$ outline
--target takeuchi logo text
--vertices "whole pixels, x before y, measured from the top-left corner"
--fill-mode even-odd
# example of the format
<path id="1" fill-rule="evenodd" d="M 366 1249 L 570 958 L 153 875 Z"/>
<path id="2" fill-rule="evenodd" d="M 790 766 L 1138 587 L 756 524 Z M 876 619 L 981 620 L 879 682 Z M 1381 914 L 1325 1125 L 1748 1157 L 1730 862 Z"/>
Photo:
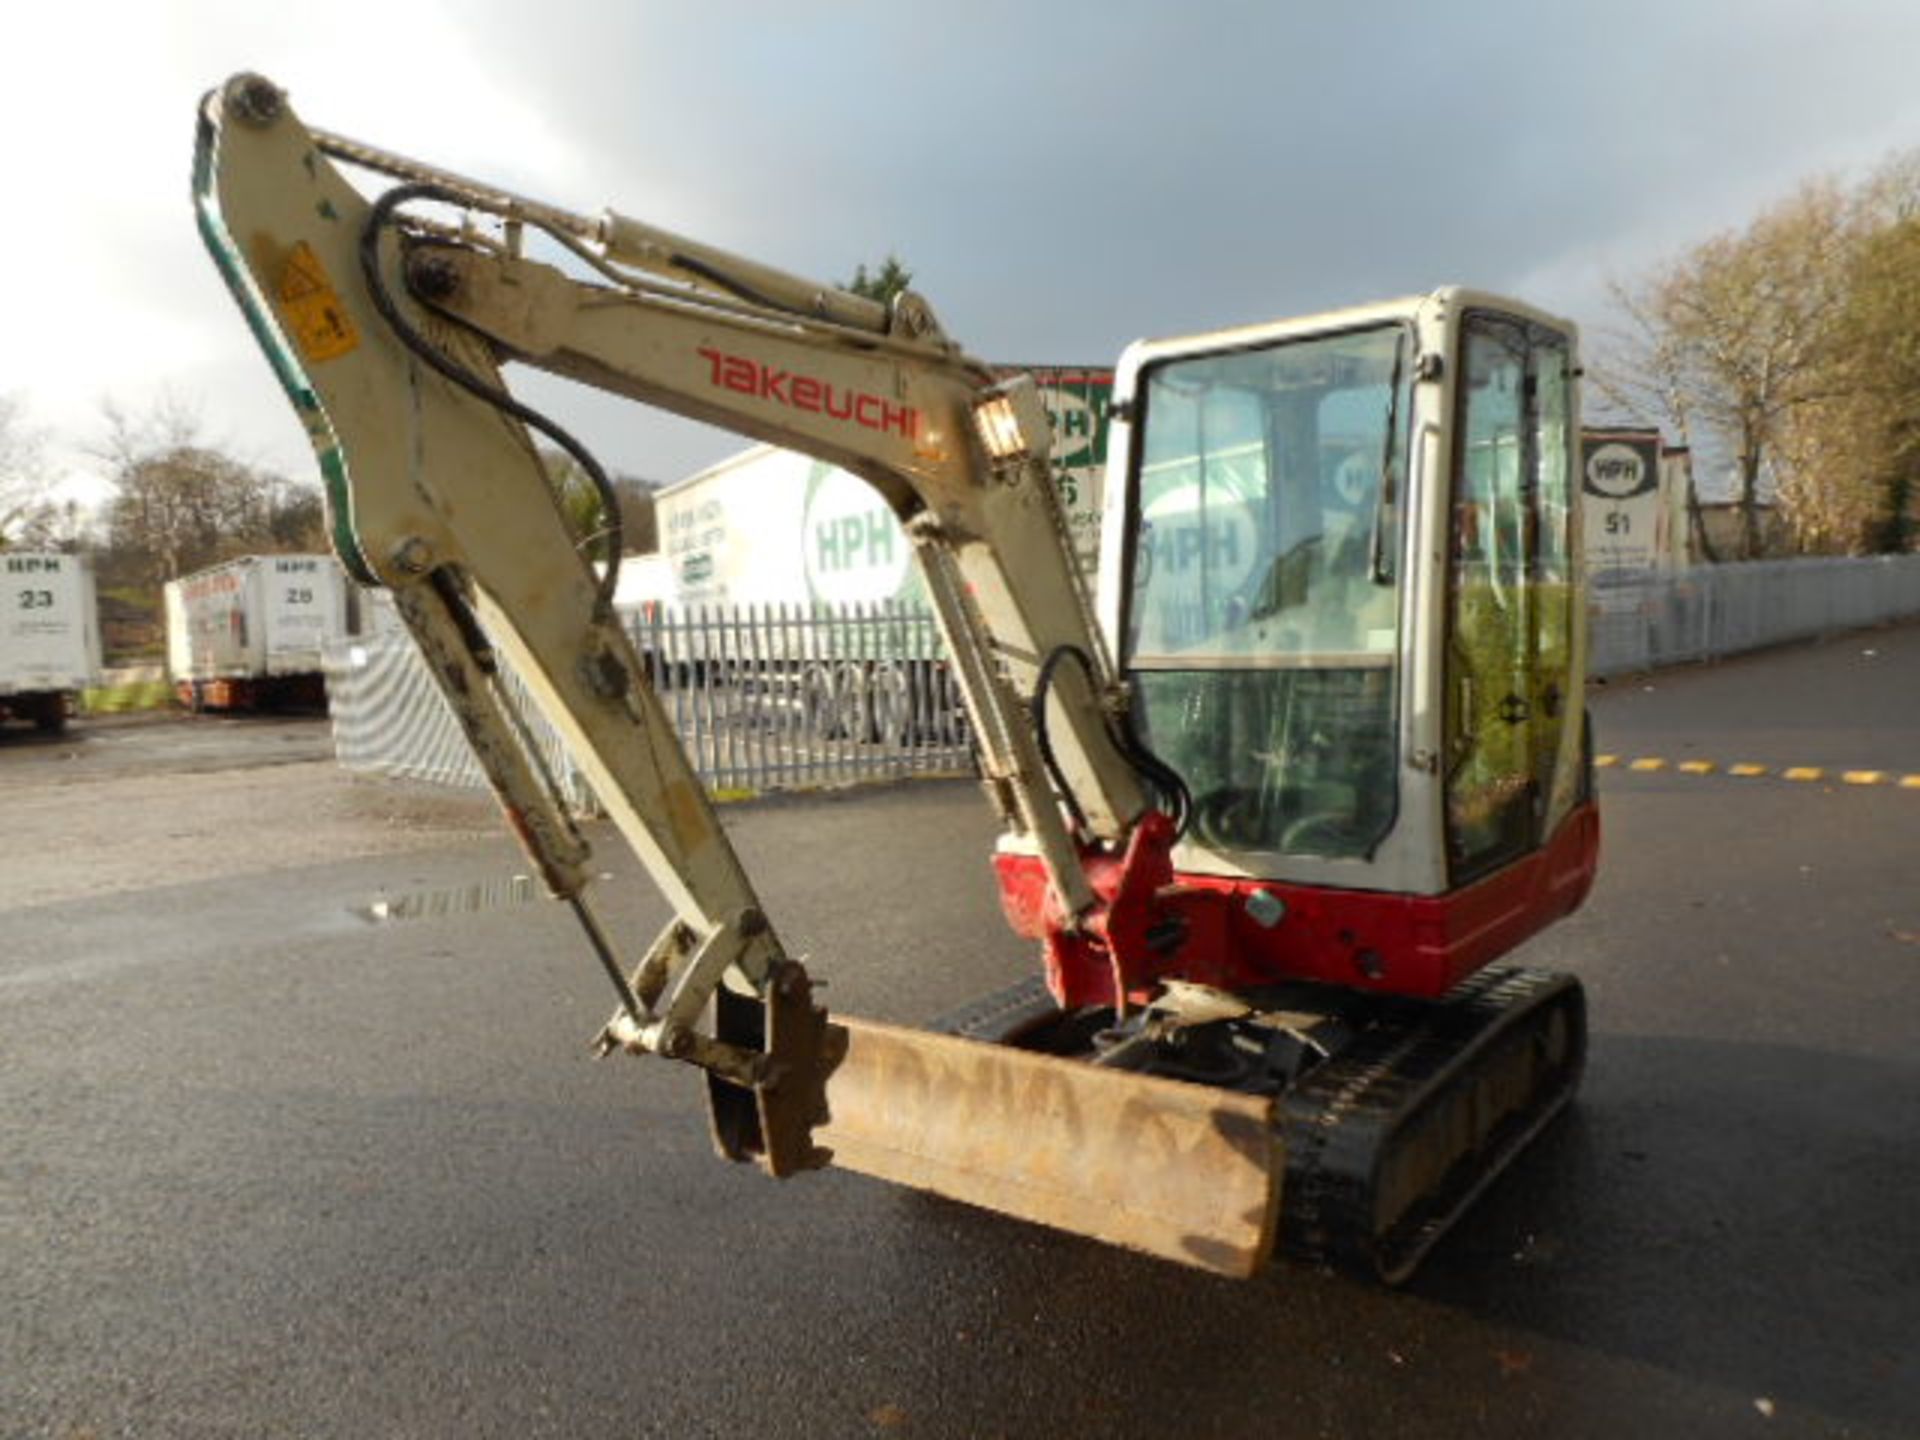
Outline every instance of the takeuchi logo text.
<path id="1" fill-rule="evenodd" d="M 821 414 L 881 433 L 891 433 L 911 442 L 919 438 L 922 414 L 914 407 L 894 403 L 870 392 L 855 392 L 811 376 L 791 372 L 745 357 L 702 346 L 696 352 L 709 363 L 711 384 L 739 393 L 772 401 L 792 409 Z"/>

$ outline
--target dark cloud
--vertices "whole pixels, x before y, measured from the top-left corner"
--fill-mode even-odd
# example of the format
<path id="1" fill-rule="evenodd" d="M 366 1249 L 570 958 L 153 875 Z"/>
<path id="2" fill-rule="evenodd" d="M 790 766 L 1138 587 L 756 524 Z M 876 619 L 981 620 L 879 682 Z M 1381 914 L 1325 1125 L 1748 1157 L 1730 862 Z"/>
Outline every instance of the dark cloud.
<path id="1" fill-rule="evenodd" d="M 526 6 L 522 0 L 472 0 L 457 13 L 468 45 L 516 95 L 577 141 L 600 193 L 565 200 L 613 203 L 653 221 L 828 280 L 897 251 L 955 334 L 989 358 L 1109 359 L 1127 339 L 1306 311 L 1459 281 L 1506 290 L 1531 280 L 1551 290 L 1525 297 L 1593 322 L 1607 267 L 1634 268 L 1668 248 L 1738 223 L 1809 175 L 1920 141 L 1909 70 L 1920 45 L 1920 7 L 1899 3 L 1605 4 L 1164 4 L 919 6 L 871 3 Z M 669 473 L 718 441 L 646 441 L 660 431 L 596 405 L 616 450 L 654 443 L 654 455 L 614 454 L 620 468 Z"/>

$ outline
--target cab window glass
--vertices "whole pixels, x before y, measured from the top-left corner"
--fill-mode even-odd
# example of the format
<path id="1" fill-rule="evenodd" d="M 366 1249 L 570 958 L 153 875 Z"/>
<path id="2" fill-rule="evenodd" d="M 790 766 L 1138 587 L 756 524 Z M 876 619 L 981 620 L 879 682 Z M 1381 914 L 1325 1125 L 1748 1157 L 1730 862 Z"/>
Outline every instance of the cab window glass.
<path id="1" fill-rule="evenodd" d="M 1195 792 L 1195 837 L 1217 848 L 1365 858 L 1391 827 L 1397 806 L 1393 751 L 1409 341 L 1401 326 L 1383 327 L 1165 363 L 1145 378 L 1137 480 L 1140 499 L 1128 616 L 1127 653 L 1149 742 Z"/>
<path id="2" fill-rule="evenodd" d="M 1571 564 L 1570 389 L 1565 341 L 1551 332 L 1505 317 L 1469 316 L 1464 333 L 1451 521 L 1447 810 L 1449 853 L 1456 884 L 1518 856 L 1541 843 L 1561 745 L 1572 644 Z"/>

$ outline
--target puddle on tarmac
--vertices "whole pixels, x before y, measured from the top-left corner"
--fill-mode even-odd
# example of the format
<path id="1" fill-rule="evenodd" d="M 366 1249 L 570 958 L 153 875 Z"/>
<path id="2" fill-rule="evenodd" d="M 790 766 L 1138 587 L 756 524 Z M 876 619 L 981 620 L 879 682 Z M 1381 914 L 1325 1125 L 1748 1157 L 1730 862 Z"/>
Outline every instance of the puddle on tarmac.
<path id="1" fill-rule="evenodd" d="M 349 912 L 371 924 L 445 918 L 531 903 L 545 893 L 532 876 L 520 875 L 447 887 L 392 894 L 380 893 L 367 905 L 351 907 Z"/>

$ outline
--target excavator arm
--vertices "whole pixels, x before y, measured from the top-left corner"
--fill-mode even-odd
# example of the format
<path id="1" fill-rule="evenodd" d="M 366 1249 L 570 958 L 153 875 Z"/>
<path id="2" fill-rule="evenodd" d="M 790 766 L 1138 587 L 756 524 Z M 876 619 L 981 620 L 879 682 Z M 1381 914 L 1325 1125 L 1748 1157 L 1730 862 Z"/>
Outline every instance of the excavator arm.
<path id="1" fill-rule="evenodd" d="M 1278 1190 L 1269 1101 L 839 1018 L 829 1024 L 804 967 L 786 953 L 609 603 L 618 550 L 572 533 L 535 449 L 535 431 L 574 454 L 600 482 L 609 525 L 617 511 L 599 468 L 572 437 L 510 396 L 500 367 L 515 361 L 833 462 L 872 483 L 912 537 L 978 742 L 986 787 L 1006 826 L 1001 849 L 1044 868 L 1047 925 L 1109 959 L 1123 995 L 1140 892 L 1167 874 L 1176 789 L 1129 740 L 1123 696 L 1070 551 L 1048 466 L 1048 420 L 1030 381 L 1001 382 L 946 338 L 925 302 L 908 293 L 886 307 L 615 216 L 581 217 L 304 126 L 265 78 L 239 75 L 202 103 L 194 186 L 201 233 L 308 429 L 326 482 L 333 545 L 357 580 L 387 587 L 549 890 L 574 909 L 620 1000 L 600 1047 L 666 1056 L 706 1070 L 719 1148 L 779 1175 L 836 1162 L 1235 1274 L 1255 1267 L 1270 1246 Z M 558 801 L 501 682 L 513 670 L 574 757 L 676 917 L 642 953 L 630 956 L 590 908 L 588 843 Z M 1157 1186 L 1113 1144 L 1144 1127 L 1161 1149 Z M 343 163 L 400 182 L 370 200 L 341 173 Z"/>

